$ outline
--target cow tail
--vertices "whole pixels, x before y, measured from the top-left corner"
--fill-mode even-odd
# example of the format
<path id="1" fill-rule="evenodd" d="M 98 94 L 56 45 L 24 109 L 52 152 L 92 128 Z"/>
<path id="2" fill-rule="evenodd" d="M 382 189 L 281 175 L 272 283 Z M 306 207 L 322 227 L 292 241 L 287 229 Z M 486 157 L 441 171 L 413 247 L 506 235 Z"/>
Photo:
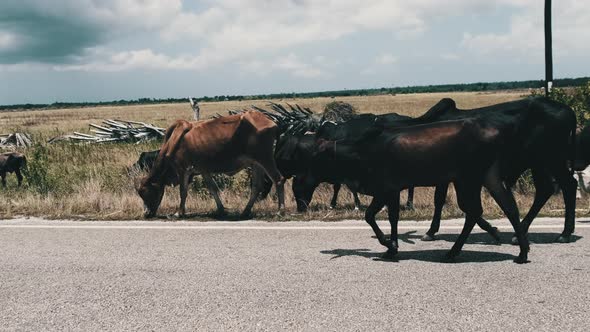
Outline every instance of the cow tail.
<path id="1" fill-rule="evenodd" d="M 574 167 L 576 155 L 576 126 L 574 121 L 574 125 L 570 132 L 569 152 L 570 156 L 569 170 L 571 175 L 573 176 L 574 172 Z"/>

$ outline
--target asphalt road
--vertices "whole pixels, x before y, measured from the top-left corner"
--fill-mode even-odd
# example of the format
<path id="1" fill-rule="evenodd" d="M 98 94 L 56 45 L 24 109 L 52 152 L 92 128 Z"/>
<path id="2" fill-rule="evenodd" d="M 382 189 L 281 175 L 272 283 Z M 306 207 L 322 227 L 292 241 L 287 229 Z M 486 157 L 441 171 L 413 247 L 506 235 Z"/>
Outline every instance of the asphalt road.
<path id="1" fill-rule="evenodd" d="M 395 330 L 496 330 L 589 331 L 590 324 L 590 222 L 577 222 L 576 241 L 568 244 L 550 243 L 562 229 L 562 220 L 538 219 L 531 229 L 530 264 L 518 265 L 512 262 L 519 249 L 508 244 L 511 234 L 507 221 L 492 221 L 502 232 L 503 245 L 497 245 L 478 229 L 473 233 L 456 263 L 442 263 L 441 259 L 460 231 L 460 221 L 444 221 L 439 242 L 425 243 L 418 239 L 426 230 L 427 223 L 400 222 L 401 243 L 397 261 L 379 260 L 384 250 L 372 236 L 370 228 L 362 222 L 321 223 L 317 222 L 277 223 L 253 222 L 86 222 L 27 220 L 0 221 L 0 330 L 271 330 L 332 330 L 336 331 Z"/>

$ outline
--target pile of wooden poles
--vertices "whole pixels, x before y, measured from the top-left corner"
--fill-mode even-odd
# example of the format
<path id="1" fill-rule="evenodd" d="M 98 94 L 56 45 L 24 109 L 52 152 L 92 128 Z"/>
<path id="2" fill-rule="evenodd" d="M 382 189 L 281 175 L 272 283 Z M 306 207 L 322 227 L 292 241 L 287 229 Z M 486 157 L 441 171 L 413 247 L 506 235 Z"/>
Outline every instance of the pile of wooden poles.
<path id="1" fill-rule="evenodd" d="M 147 123 L 125 120 L 119 120 L 105 119 L 100 125 L 96 124 L 90 124 L 92 134 L 87 134 L 78 132 L 68 135 L 53 138 L 47 143 L 54 143 L 58 141 L 71 141 L 89 143 L 124 142 L 137 142 L 149 140 L 162 139 L 165 134 L 165 129 Z"/>
<path id="2" fill-rule="evenodd" d="M 11 133 L 7 134 L 0 134 L 0 148 L 24 148 L 32 146 L 32 139 L 28 134 L 24 133 Z"/>

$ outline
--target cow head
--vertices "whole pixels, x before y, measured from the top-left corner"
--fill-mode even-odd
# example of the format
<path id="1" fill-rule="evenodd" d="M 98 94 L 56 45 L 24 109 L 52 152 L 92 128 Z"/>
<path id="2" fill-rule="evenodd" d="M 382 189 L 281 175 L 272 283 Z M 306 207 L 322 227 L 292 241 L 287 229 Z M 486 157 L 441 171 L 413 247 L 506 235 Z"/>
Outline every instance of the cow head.
<path id="1" fill-rule="evenodd" d="M 298 176 L 293 179 L 292 188 L 295 198 L 298 212 L 305 212 L 310 204 L 314 192 L 317 185 L 311 178 L 312 177 L 305 175 L 301 175 L 303 176 Z"/>
<path id="2" fill-rule="evenodd" d="M 154 217 L 158 209 L 163 197 L 165 187 L 163 183 L 153 182 L 149 177 L 145 177 L 147 178 L 142 179 L 139 185 L 136 189 L 139 195 L 142 199 L 144 204 L 144 218 L 150 218 Z"/>

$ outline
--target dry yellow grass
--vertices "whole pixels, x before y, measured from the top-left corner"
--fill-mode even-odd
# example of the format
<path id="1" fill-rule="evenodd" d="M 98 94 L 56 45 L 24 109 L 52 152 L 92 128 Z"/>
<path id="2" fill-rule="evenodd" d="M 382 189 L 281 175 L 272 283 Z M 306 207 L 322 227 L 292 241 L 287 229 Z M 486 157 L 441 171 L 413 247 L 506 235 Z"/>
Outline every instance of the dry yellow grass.
<path id="1" fill-rule="evenodd" d="M 95 107 L 36 111 L 0 112 L 0 131 L 21 129 L 36 135 L 41 135 L 45 138 L 60 133 L 70 133 L 74 131 L 87 131 L 89 123 L 96 123 L 107 118 L 143 121 L 165 127 L 177 119 L 192 120 L 192 111 L 188 103 L 122 106 Z M 517 99 L 528 94 L 527 90 L 489 93 L 440 93 L 343 97 L 336 100 L 350 103 L 364 113 L 374 113 L 379 114 L 393 112 L 406 115 L 415 116 L 422 114 L 442 98 L 449 97 L 456 99 L 459 108 L 471 108 L 485 106 Z M 254 105 L 265 108 L 269 100 L 248 100 L 246 101 L 234 101 L 201 103 L 202 118 L 206 118 L 218 113 L 223 114 L 230 109 L 241 109 Z M 271 100 L 274 102 L 296 104 L 310 108 L 314 111 L 322 111 L 326 104 L 336 99 L 324 98 L 298 99 L 289 99 Z"/>
<path id="2" fill-rule="evenodd" d="M 10 217 L 18 215 L 90 219 L 132 219 L 141 218 L 141 202 L 134 190 L 134 182 L 138 176 L 129 176 L 125 169 L 135 161 L 140 151 L 158 148 L 156 143 L 138 144 L 118 144 L 95 146 L 52 145 L 47 147 L 48 161 L 48 174 L 55 186 L 46 194 L 36 192 L 30 188 L 16 189 L 14 177 L 9 177 L 9 190 L 0 190 L 0 217 Z M 0 113 L 0 132 L 16 130 L 29 132 L 39 141 L 45 141 L 51 137 L 75 131 L 87 132 L 89 124 L 106 118 L 134 120 L 148 122 L 165 127 L 177 119 L 192 119 L 192 112 L 188 103 L 115 107 L 102 107 L 56 110 L 10 112 Z M 350 103 L 363 112 L 380 113 L 393 112 L 414 116 L 422 114 L 443 97 L 450 97 L 456 100 L 459 108 L 473 108 L 517 99 L 527 95 L 528 91 L 509 91 L 492 93 L 449 93 L 371 96 L 367 97 L 345 97 L 336 99 Z M 257 203 L 254 209 L 257 218 L 281 220 L 302 219 L 335 220 L 349 218 L 362 218 L 362 213 L 352 211 L 352 197 L 345 188 L 341 192 L 339 201 L 342 208 L 331 210 L 327 208 L 332 192 L 330 186 L 322 186 L 315 194 L 311 211 L 303 215 L 294 214 L 295 208 L 289 183 L 287 189 L 287 216 L 279 218 L 275 216 L 276 202 L 272 199 Z M 244 189 L 245 175 L 240 174 L 222 195 L 227 206 L 237 213 L 244 207 L 249 193 Z M 432 213 L 433 188 L 419 188 L 416 192 L 415 201 L 416 211 L 403 213 L 402 218 L 429 219 Z M 216 206 L 208 194 L 200 190 L 191 194 L 187 203 L 188 212 L 196 214 L 196 219 L 208 218 Z M 253 105 L 265 107 L 267 100 L 201 103 L 202 116 L 206 118 L 216 113 L 224 114 L 227 109 L 239 109 Z M 297 104 L 319 112 L 332 98 L 272 100 L 275 102 Z M 174 213 L 179 201 L 177 189 L 169 188 L 159 214 Z M 486 194 L 483 200 L 487 216 L 501 216 L 500 210 Z M 455 203 L 454 194 L 450 193 L 444 217 L 457 216 L 461 214 Z M 563 204 L 560 197 L 553 197 L 542 212 L 546 215 L 560 213 L 550 211 L 562 208 Z M 526 211 L 532 200 L 531 194 L 516 193 L 522 211 Z M 362 197 L 363 204 L 369 203 L 369 197 Z"/>

